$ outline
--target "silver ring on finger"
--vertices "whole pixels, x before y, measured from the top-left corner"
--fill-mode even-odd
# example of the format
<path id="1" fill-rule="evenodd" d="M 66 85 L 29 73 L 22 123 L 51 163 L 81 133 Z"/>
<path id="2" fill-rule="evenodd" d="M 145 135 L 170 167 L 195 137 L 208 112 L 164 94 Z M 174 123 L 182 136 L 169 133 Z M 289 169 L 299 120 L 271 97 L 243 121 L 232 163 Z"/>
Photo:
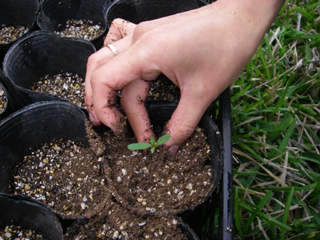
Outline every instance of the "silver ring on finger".
<path id="1" fill-rule="evenodd" d="M 107 44 L 106 47 L 107 47 L 112 51 L 115 56 L 118 55 L 117 49 L 111 44 Z"/>

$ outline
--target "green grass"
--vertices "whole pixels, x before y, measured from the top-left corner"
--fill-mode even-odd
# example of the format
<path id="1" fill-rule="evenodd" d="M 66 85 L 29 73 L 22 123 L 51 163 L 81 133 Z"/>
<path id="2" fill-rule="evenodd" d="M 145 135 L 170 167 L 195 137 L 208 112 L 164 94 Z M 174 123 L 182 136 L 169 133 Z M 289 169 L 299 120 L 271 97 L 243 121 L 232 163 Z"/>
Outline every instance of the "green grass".
<path id="1" fill-rule="evenodd" d="M 320 79 L 320 4 L 317 0 L 301 1 L 287 0 L 270 29 L 265 36 L 258 49 L 236 82 L 231 86 L 232 106 L 232 137 L 234 169 L 234 233 L 235 239 L 320 239 Z"/>

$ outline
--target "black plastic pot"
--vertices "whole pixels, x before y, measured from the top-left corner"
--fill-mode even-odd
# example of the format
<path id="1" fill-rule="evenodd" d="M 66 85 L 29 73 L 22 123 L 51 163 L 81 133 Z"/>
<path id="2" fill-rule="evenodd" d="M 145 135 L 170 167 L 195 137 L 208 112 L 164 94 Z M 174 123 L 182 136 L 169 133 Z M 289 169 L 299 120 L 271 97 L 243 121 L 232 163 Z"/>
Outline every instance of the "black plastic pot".
<path id="1" fill-rule="evenodd" d="M 46 142 L 49 142 L 55 139 L 58 140 L 62 138 L 68 140 L 89 144 L 86 136 L 85 121 L 86 117 L 83 111 L 79 107 L 67 102 L 51 101 L 49 102 L 42 102 L 31 104 L 17 111 L 1 121 L 0 124 L 0 192 L 8 193 L 8 187 L 12 172 L 17 163 L 32 149 Z"/>
<path id="2" fill-rule="evenodd" d="M 29 229 L 33 230 L 37 233 L 42 235 L 45 239 L 52 240 L 63 240 L 63 235 L 62 229 L 58 219 L 51 211 L 47 209 L 45 205 L 35 201 L 28 197 L 18 196 L 20 195 L 10 196 L 6 194 L 0 193 L 0 230 L 3 230 L 6 226 L 15 225 L 27 230 Z"/>
<path id="3" fill-rule="evenodd" d="M 96 51 L 95 47 L 89 42 L 82 39 L 72 38 L 62 38 L 50 32 L 38 30 L 32 33 L 31 34 L 15 43 L 8 51 L 3 62 L 3 69 L 6 76 L 17 85 L 24 88 L 30 89 L 31 85 L 47 74 L 53 75 L 63 72 L 68 72 L 79 75 L 80 77 L 84 78 L 85 76 L 87 60 L 90 55 Z"/>
<path id="4" fill-rule="evenodd" d="M 207 137 L 207 141 L 210 147 L 210 155 L 212 174 L 212 186 L 208 194 L 205 198 L 201 199 L 195 204 L 187 209 L 182 209 L 162 212 L 160 211 L 153 213 L 140 209 L 136 209 L 132 204 L 125 199 L 123 199 L 120 195 L 118 201 L 120 201 L 123 206 L 136 212 L 155 215 L 158 216 L 174 215 L 178 215 L 183 217 L 187 216 L 193 212 L 195 208 L 196 208 L 203 204 L 212 194 L 216 189 L 219 183 L 221 176 L 223 163 L 222 161 L 224 152 L 223 149 L 223 144 L 220 132 L 216 125 L 209 116 L 205 114 L 200 121 L 198 125 L 204 129 Z M 176 108 L 178 104 L 172 102 L 155 101 L 146 103 L 147 110 L 150 118 L 151 123 L 155 129 L 162 129 L 167 121 L 171 118 L 172 114 Z M 110 184 L 114 184 L 112 180 L 109 180 Z"/>
<path id="5" fill-rule="evenodd" d="M 4 73 L 6 77 L 0 76 L 4 86 L 7 90 L 9 96 L 8 104 L 13 111 L 33 102 L 53 100 L 58 100 L 55 96 L 43 93 L 35 93 L 30 90 L 34 83 L 38 82 L 41 78 L 48 74 L 53 76 L 62 72 L 68 72 L 73 74 L 77 74 L 84 79 L 85 77 L 87 60 L 90 55 L 96 51 L 94 45 L 88 41 L 76 38 L 62 38 L 50 32 L 38 30 L 19 40 L 9 49 L 5 57 L 3 64 Z M 11 104 L 11 99 L 15 99 L 13 104 Z"/>
<path id="6" fill-rule="evenodd" d="M 201 0 L 183 0 L 185 1 L 177 0 L 116 0 L 112 2 L 110 0 L 106 2 L 103 12 L 105 20 L 109 28 L 114 18 L 122 18 L 129 21 L 137 24 L 143 21 L 151 20 L 167 16 L 186 11 L 198 8 L 207 4 Z"/>
<path id="7" fill-rule="evenodd" d="M 0 59 L 1 63 L 7 51 L 12 44 L 22 37 L 38 28 L 36 24 L 36 18 L 39 8 L 39 0 L 18 0 L 20 1 L 12 0 L 0 0 L 0 20 L 1 28 L 5 26 L 7 27 L 12 26 L 16 26 L 18 25 L 23 26 L 29 30 L 19 38 L 7 43 L 0 44 Z"/>
<path id="8" fill-rule="evenodd" d="M 206 201 L 209 196 L 214 192 L 218 185 L 221 177 L 223 163 L 222 162 L 224 152 L 223 149 L 223 143 L 220 132 L 216 124 L 212 120 L 208 115 L 204 115 L 199 122 L 198 126 L 204 128 L 208 143 L 210 147 L 210 156 L 212 172 L 213 177 L 212 180 L 212 187 L 210 191 L 206 197 L 198 202 L 196 205 L 192 206 L 187 209 L 182 211 L 174 212 L 174 214 L 180 214 L 186 215 L 193 211 L 197 207 Z M 174 103 L 152 102 L 147 104 L 147 107 L 151 123 L 154 127 L 161 126 L 163 127 L 166 122 L 170 119 L 177 105 Z"/>
<path id="9" fill-rule="evenodd" d="M 41 10 L 37 18 L 37 23 L 41 30 L 45 30 L 53 32 L 56 31 L 60 31 L 64 29 L 67 21 L 72 19 L 77 20 L 91 20 L 98 24 L 99 23 L 104 28 L 104 32 L 94 39 L 90 40 L 95 46 L 98 49 L 103 46 L 103 41 L 107 31 L 102 13 L 102 9 L 105 2 L 105 0 L 43 0 L 41 3 Z"/>

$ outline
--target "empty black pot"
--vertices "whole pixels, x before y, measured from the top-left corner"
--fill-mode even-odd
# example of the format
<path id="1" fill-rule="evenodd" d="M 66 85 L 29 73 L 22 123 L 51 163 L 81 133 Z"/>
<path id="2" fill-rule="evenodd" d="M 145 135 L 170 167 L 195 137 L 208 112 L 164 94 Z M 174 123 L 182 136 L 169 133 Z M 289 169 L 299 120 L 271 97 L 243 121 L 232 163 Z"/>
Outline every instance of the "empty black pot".
<path id="1" fill-rule="evenodd" d="M 104 20 L 102 13 L 102 9 L 105 2 L 105 0 L 44 0 L 41 4 L 41 10 L 37 18 L 37 23 L 41 30 L 45 30 L 53 32 L 58 31 L 65 29 L 67 21 L 72 19 L 77 20 L 81 20 L 85 19 L 94 21 L 95 24 L 99 24 L 105 30 L 100 35 L 90 41 L 94 44 L 98 50 L 103 44 L 103 38 L 107 32 Z"/>
<path id="2" fill-rule="evenodd" d="M 186 11 L 198 8 L 206 4 L 201 0 L 144 0 L 120 0 L 112 1 L 108 0 L 105 5 L 103 12 L 105 20 L 109 28 L 114 18 L 122 18 L 129 21 L 137 24 L 143 21 L 151 20 L 167 16 Z"/>
<path id="3" fill-rule="evenodd" d="M 0 0 L 0 24 L 1 24 L 0 28 L 13 26 L 14 27 L 19 25 L 25 27 L 27 31 L 22 35 L 9 42 L 5 41 L 4 42 L 0 41 L 0 61 L 2 62 L 4 56 L 11 45 L 19 39 L 29 33 L 37 29 L 36 21 L 36 17 L 39 9 L 39 0 L 18 0 L 20 1 L 12 0 Z"/>
<path id="4" fill-rule="evenodd" d="M 51 211 L 47 209 L 45 205 L 35 201 L 28 197 L 20 196 L 16 195 L 12 196 L 6 194 L 0 193 L 0 230 L 2 230 L 7 226 L 13 225 L 21 227 L 23 229 L 30 230 L 28 229 L 34 230 L 37 234 L 41 234 L 45 239 L 52 240 L 62 240 L 63 236 L 62 228 L 58 219 Z"/>
<path id="5" fill-rule="evenodd" d="M 8 186 L 12 173 L 12 171 L 18 162 L 20 160 L 32 149 L 46 142 L 50 142 L 54 140 L 64 139 L 89 144 L 86 136 L 85 121 L 86 117 L 83 111 L 78 107 L 68 102 L 51 101 L 47 102 L 42 102 L 31 104 L 17 111 L 1 121 L 0 124 L 0 192 L 8 193 Z"/>

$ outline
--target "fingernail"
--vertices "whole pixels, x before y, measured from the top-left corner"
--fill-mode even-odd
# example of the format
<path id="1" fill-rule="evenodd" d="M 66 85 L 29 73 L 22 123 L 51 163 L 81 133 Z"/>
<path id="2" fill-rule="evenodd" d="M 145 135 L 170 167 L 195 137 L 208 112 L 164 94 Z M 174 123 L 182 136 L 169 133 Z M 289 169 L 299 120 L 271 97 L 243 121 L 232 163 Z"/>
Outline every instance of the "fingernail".
<path id="1" fill-rule="evenodd" d="M 178 151 L 179 147 L 179 145 L 174 145 L 170 147 L 169 150 L 170 152 L 175 153 Z"/>

